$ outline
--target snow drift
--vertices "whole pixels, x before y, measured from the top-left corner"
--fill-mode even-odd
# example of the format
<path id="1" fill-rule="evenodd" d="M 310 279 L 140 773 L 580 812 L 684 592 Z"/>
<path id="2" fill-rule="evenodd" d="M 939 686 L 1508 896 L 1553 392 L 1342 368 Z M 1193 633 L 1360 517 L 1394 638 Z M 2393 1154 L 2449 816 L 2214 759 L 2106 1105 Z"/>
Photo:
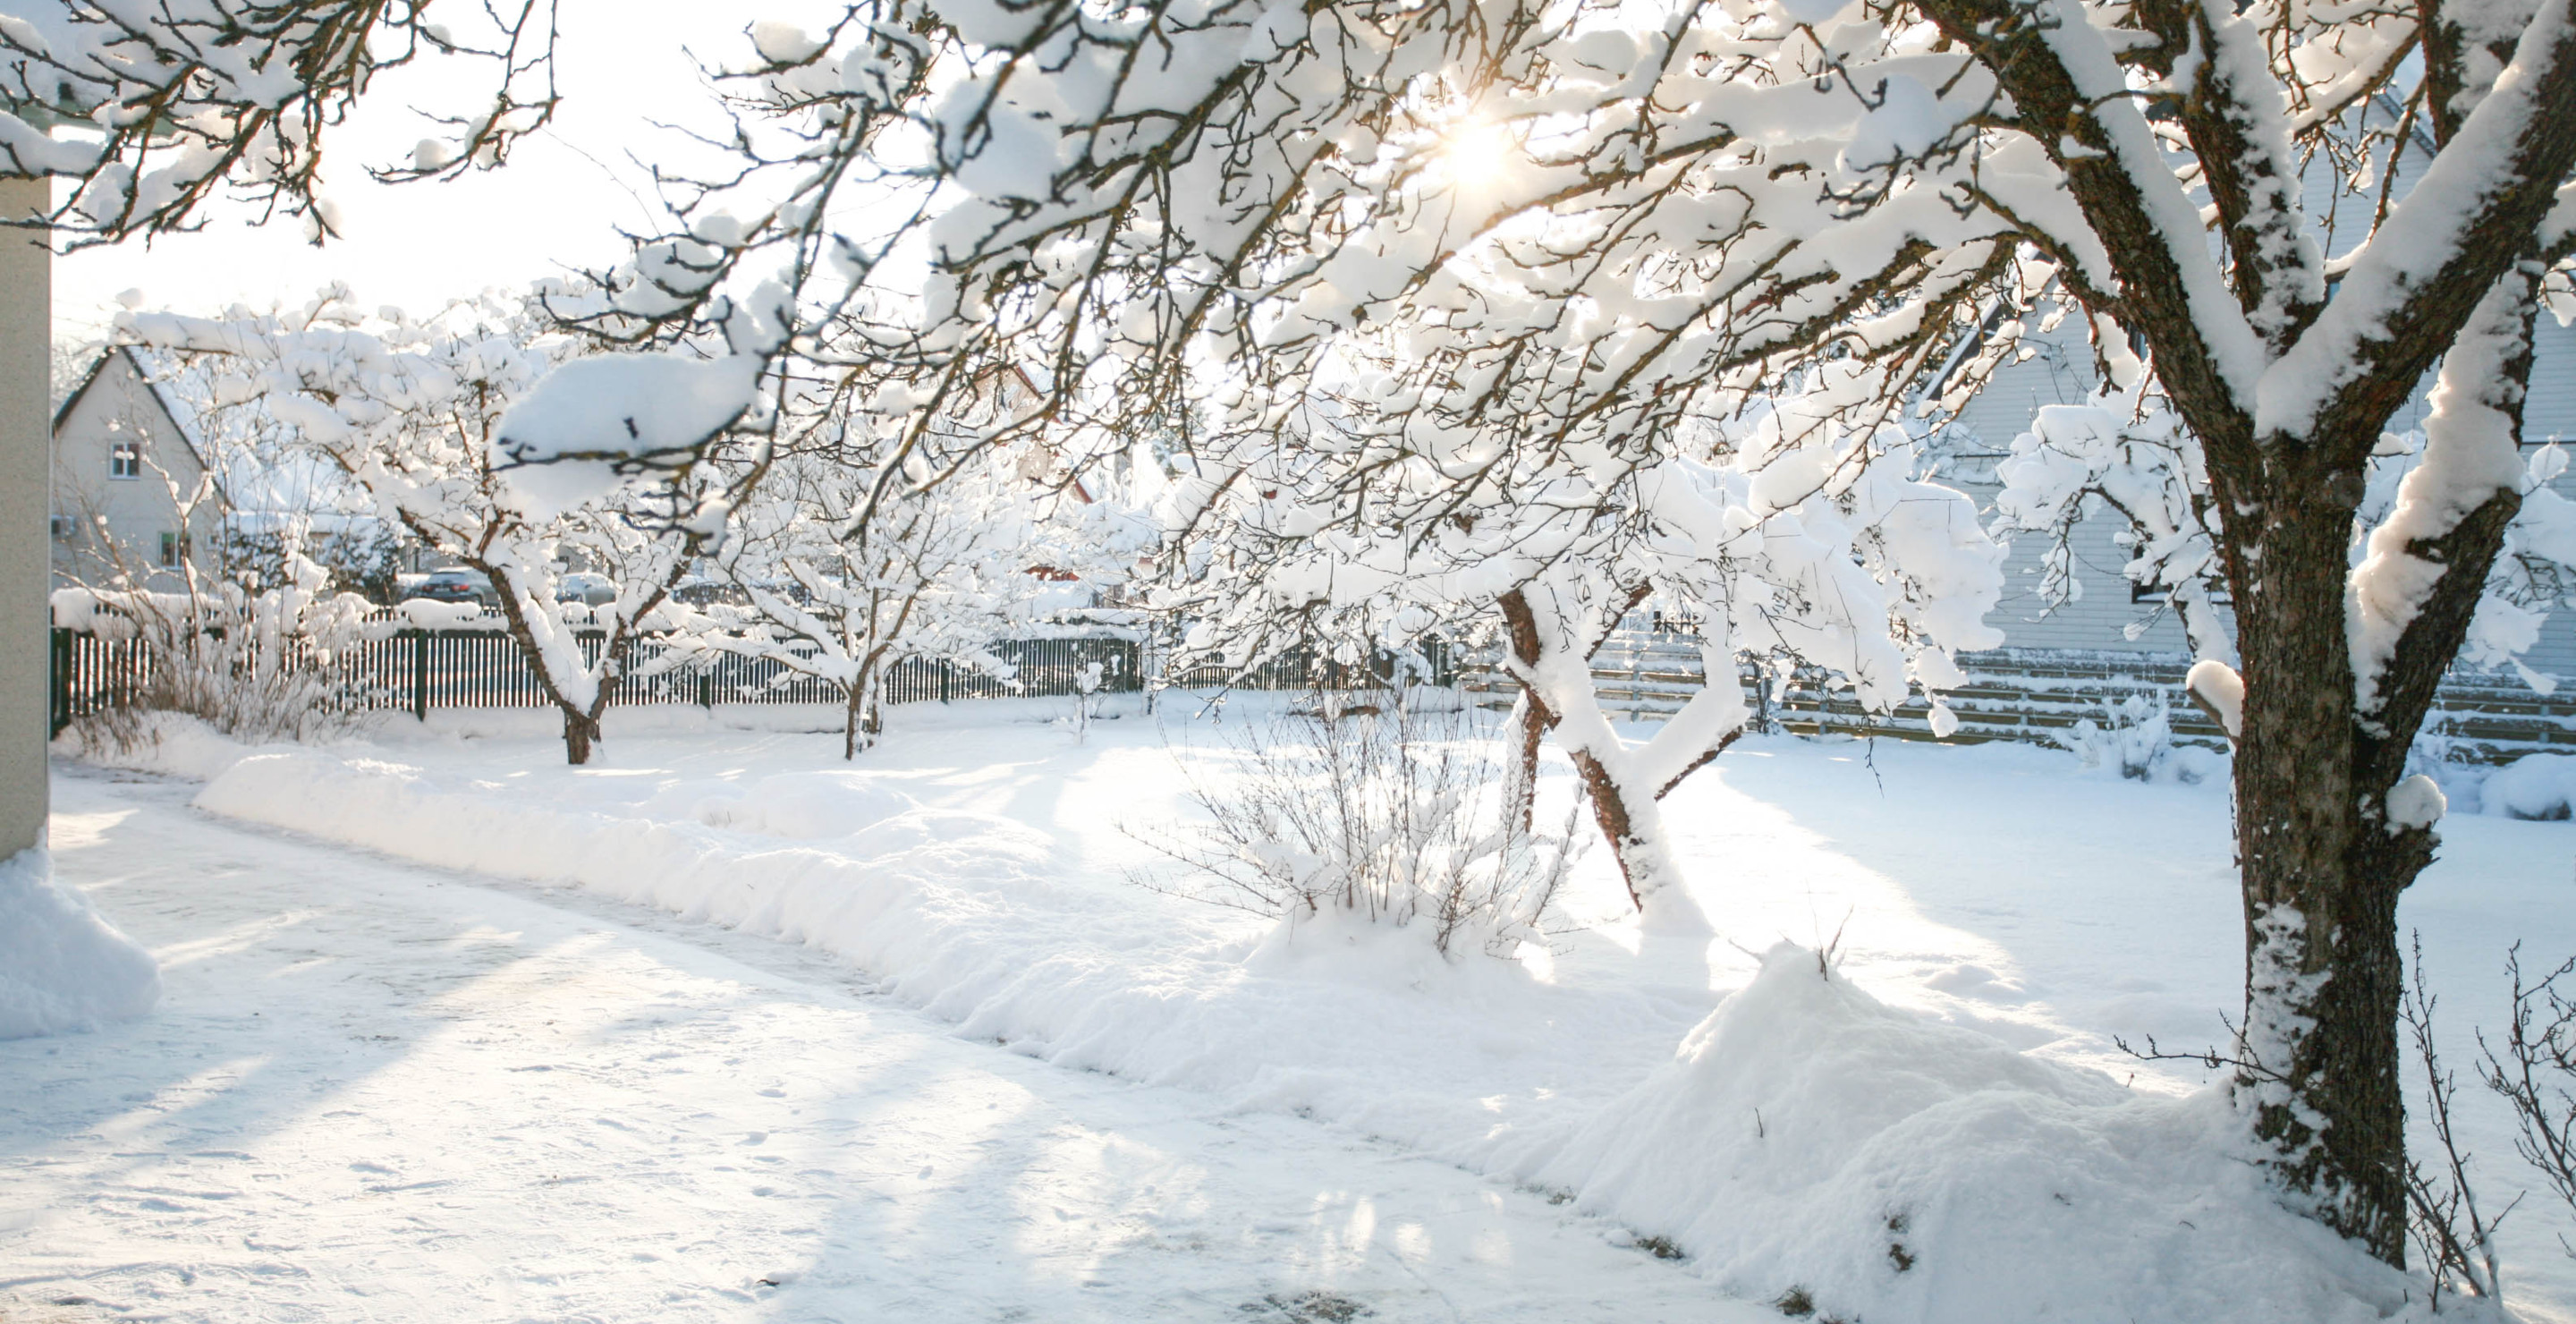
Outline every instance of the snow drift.
<path id="1" fill-rule="evenodd" d="M 102 1022 L 139 1016 L 151 1010 L 160 996 L 159 970 L 151 956 L 98 914 L 82 893 L 55 882 L 46 851 L 32 848 L 0 862 L 0 1040 L 89 1029 Z"/>
<path id="2" fill-rule="evenodd" d="M 2035 1059 L 1982 1034 L 1886 1007 L 1849 982 L 1829 976 L 1813 951 L 1783 943 L 1767 954 L 1758 975 L 1692 1031 L 1673 1060 L 1594 1118 L 1539 1174 L 1541 1182 L 1579 1192 L 1579 1204 L 1685 1248 L 1721 1283 L 1828 1317 L 1971 1324 L 2005 1321 L 2375 1321 L 2401 1316 L 2412 1281 L 2273 1202 L 2234 1141 L 2240 1130 L 2220 1090 L 2179 1099 L 2134 1093 L 2098 1073 Z"/>
<path id="3" fill-rule="evenodd" d="M 206 785 L 196 807 L 453 869 L 565 885 L 833 953 L 962 1030 L 1051 1062 L 1214 1093 L 1239 1106 L 1315 1113 L 1483 1168 L 1531 1160 L 1541 1137 L 1519 1121 L 1532 1090 L 1498 1101 L 1507 1081 L 1539 1079 L 1543 1097 L 1605 1103 L 1619 1085 L 1587 1078 L 1584 1053 L 1550 1053 L 1550 1042 L 1670 1044 L 1703 1009 L 1639 992 L 1547 986 L 1515 963 L 1481 958 L 1444 965 L 1425 938 L 1396 942 L 1316 924 L 1291 939 L 1216 908 L 1154 897 L 1125 883 L 1082 885 L 1050 837 L 1002 816 L 921 807 L 854 772 L 785 773 L 712 794 L 704 785 L 668 788 L 622 814 L 571 810 L 501 782 L 446 782 L 411 766 L 300 750 L 246 757 Z"/>

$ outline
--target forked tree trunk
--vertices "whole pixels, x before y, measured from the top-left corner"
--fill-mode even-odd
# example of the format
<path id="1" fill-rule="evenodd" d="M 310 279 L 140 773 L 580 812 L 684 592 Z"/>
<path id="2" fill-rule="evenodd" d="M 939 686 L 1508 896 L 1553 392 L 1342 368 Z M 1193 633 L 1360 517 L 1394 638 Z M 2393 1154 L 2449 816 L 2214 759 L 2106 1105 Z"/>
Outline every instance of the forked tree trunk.
<path id="1" fill-rule="evenodd" d="M 1519 783 L 1512 788 L 1526 817 L 1534 790 L 1539 735 L 1555 730 L 1589 795 L 1596 822 L 1618 865 L 1633 902 L 1642 913 L 1657 893 L 1680 890 L 1681 872 L 1671 852 L 1658 801 L 1689 772 L 1713 759 L 1724 743 L 1682 761 L 1673 776 L 1639 781 L 1640 760 L 1623 747 L 1592 696 L 1589 660 L 1616 627 L 1619 617 L 1647 596 L 1641 588 L 1601 622 L 1568 622 L 1548 603 L 1518 589 L 1499 598 L 1522 691 Z M 1566 675 L 1565 683 L 1550 689 L 1546 677 Z"/>
<path id="2" fill-rule="evenodd" d="M 563 716 L 563 736 L 569 765 L 582 766 L 589 762 L 600 733 L 600 723 L 598 718 L 567 705 L 557 704 Z"/>
<path id="3" fill-rule="evenodd" d="M 557 695 L 556 701 L 565 718 L 565 735 L 568 765 L 585 766 L 590 760 L 596 744 L 601 740 L 604 712 L 622 681 L 622 667 L 613 661 L 598 680 L 593 698 L 586 708 L 570 704 Z"/>
<path id="4" fill-rule="evenodd" d="M 2234 769 L 2247 957 L 2244 1041 L 2236 1085 L 2282 1184 L 2330 1225 L 2393 1264 L 2405 1256 L 2404 1108 L 2397 1016 L 2403 974 L 2396 918 L 2400 894 L 2432 860 L 2437 837 L 2429 826 L 2391 824 L 2387 801 L 2440 678 L 2464 638 L 2476 591 L 2437 594 L 2406 632 L 2379 692 L 2387 699 L 2374 713 L 2359 710 L 2345 618 L 2352 511 L 2327 499 L 2267 507 L 2235 596 L 2246 693 Z M 2415 549 L 2471 586 L 2482 583 L 2520 498 L 2507 491 L 2481 505 L 2452 535 Z M 2289 490 L 2359 492 L 2358 473 L 2345 480 L 2278 485 Z"/>

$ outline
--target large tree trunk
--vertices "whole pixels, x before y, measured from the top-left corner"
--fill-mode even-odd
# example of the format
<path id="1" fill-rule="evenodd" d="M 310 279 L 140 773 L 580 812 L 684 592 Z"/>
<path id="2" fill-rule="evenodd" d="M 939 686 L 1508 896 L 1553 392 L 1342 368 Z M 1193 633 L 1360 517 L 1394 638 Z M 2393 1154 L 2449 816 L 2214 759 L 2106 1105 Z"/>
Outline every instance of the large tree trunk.
<path id="1" fill-rule="evenodd" d="M 2244 1043 L 2236 1086 L 2280 1180 L 2330 1226 L 2402 1266 L 2406 1241 L 2404 1107 L 2396 1023 L 2403 973 L 2396 916 L 2400 895 L 2433 859 L 2437 837 L 2431 826 L 2391 823 L 2387 803 L 2441 677 L 2455 656 L 2520 495 L 2504 490 L 2480 505 L 2443 538 L 2409 544 L 2420 559 L 2444 567 L 2443 580 L 2405 631 L 2366 711 L 2358 701 L 2345 602 L 2352 511 L 2326 498 L 2268 506 L 2236 592 L 2246 694 L 2235 762 L 2236 820 L 2247 944 Z M 2274 490 L 2358 493 L 2358 473 L 2339 481 L 2279 481 Z"/>
<path id="2" fill-rule="evenodd" d="M 2345 632 L 2344 587 L 2352 518 L 2348 509 L 2310 504 L 2275 510 L 2261 536 L 2252 582 L 2236 596 L 2246 692 L 2234 771 L 2246 945 L 2246 1004 L 2239 1089 L 2289 1188 L 2315 1197 L 2324 1220 L 2387 1258 L 2403 1255 L 2402 1125 L 2395 1021 L 2400 981 L 2395 900 L 2430 851 L 2408 868 L 2354 869 L 2353 864 L 2381 856 L 2364 837 L 2388 788 L 2356 783 L 2354 688 Z"/>

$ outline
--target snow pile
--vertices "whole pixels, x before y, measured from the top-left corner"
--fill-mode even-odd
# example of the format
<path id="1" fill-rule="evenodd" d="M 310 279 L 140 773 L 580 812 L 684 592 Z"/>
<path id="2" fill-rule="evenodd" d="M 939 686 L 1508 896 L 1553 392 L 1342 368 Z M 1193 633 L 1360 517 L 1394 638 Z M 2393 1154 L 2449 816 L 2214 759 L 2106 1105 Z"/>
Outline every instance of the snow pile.
<path id="1" fill-rule="evenodd" d="M 1004 817 L 916 806 L 852 770 L 676 784 L 600 813 L 575 809 L 529 783 L 435 778 L 417 768 L 296 751 L 247 757 L 202 790 L 197 807 L 459 869 L 566 886 L 832 952 L 971 1037 L 1050 1062 L 1215 1093 L 1237 1107 L 1316 1115 L 1483 1171 L 1572 1191 L 1587 1209 L 1677 1247 L 1713 1279 L 1759 1300 L 1809 1303 L 1818 1317 L 1942 1321 L 2146 1320 L 2150 1324 L 2408 1319 L 2410 1281 L 2272 1202 L 2235 1143 L 2240 1124 L 2220 1094 L 2152 1098 L 1966 1028 L 1884 1006 L 1795 947 L 1773 949 L 1754 981 L 1689 1030 L 1710 1004 L 1669 989 L 1552 984 L 1515 961 L 1440 961 L 1423 941 L 1333 917 L 1267 930 L 1127 887 L 1090 888 L 1050 836 Z M 1650 1073 L 1645 1065 L 1679 1039 L 1679 1055 Z"/>
<path id="2" fill-rule="evenodd" d="M 2409 1280 L 2273 1203 L 2231 1141 L 2238 1125 L 2220 1091 L 2178 1098 L 2133 1094 L 2102 1075 L 2036 1059 L 1978 1033 L 1886 1007 L 1846 980 L 1823 976 L 1816 953 L 1784 943 L 1766 954 L 1760 974 L 1694 1029 L 1673 1061 L 1594 1118 L 1537 1179 L 1579 1193 L 1580 1205 L 1670 1241 L 1726 1286 L 1823 1317 L 1949 1322 L 2304 1320 L 2320 1322 L 2405 1318 Z"/>
<path id="3" fill-rule="evenodd" d="M 203 780 L 212 779 L 252 752 L 252 747 L 221 733 L 202 719 L 190 714 L 156 711 L 136 715 L 134 740 L 122 745 L 94 736 L 91 730 L 76 722 L 53 741 L 54 752 L 99 766 Z"/>
<path id="4" fill-rule="evenodd" d="M 54 881 L 47 852 L 32 848 L 0 862 L 0 1040 L 89 1029 L 100 1022 L 135 1017 L 150 1011 L 160 997 L 160 978 L 154 958 L 97 914 L 84 895 Z"/>
<path id="5" fill-rule="evenodd" d="M 2538 753 L 2528 755 L 2489 774 L 2478 789 L 2480 809 L 2488 815 L 2541 820 L 2566 820 L 2576 808 L 2576 755 Z"/>

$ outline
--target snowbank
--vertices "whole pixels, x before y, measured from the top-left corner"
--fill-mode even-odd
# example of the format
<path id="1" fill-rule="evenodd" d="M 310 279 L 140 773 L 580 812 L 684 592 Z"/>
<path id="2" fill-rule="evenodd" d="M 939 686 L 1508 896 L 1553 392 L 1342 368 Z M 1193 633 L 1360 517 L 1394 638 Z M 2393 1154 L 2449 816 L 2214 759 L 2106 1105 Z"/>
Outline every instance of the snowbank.
<path id="1" fill-rule="evenodd" d="M 252 752 L 252 747 L 226 736 L 201 719 L 182 713 L 148 712 L 136 717 L 138 739 L 126 748 L 86 739 L 83 727 L 76 723 L 53 741 L 54 752 L 99 766 L 156 773 L 196 780 L 210 780 Z"/>
<path id="2" fill-rule="evenodd" d="M 91 1029 L 100 1022 L 135 1017 L 150 1011 L 160 996 L 159 972 L 152 957 L 99 915 L 81 892 L 54 882 L 47 852 L 32 848 L 0 862 L 0 1040 Z"/>
<path id="3" fill-rule="evenodd" d="M 1606 1102 L 1617 1086 L 1577 1080 L 1583 1053 L 1549 1045 L 1675 1038 L 1700 1009 L 1676 1017 L 1670 998 L 1629 990 L 1584 990 L 1544 984 L 1518 964 L 1476 957 L 1426 976 L 1438 959 L 1417 939 L 1424 961 L 1400 970 L 1346 933 L 1311 931 L 1286 950 L 1263 924 L 1126 885 L 1084 886 L 1052 838 L 1007 817 L 915 806 L 856 772 L 783 773 L 753 784 L 683 784 L 611 813 L 571 809 L 503 781 L 442 781 L 414 766 L 305 751 L 259 754 L 236 764 L 199 792 L 198 808 L 463 871 L 562 885 L 832 952 L 973 1036 L 1052 1062 L 1219 1094 L 1240 1106 L 1314 1112 L 1405 1143 L 1486 1166 L 1527 1157 L 1542 1140 L 1471 1083 L 1509 1077 L 1537 1058 L 1546 1093 Z"/>
<path id="4" fill-rule="evenodd" d="M 684 784 L 645 803 L 645 815 L 657 819 L 684 819 L 710 826 L 785 838 L 831 839 L 921 808 L 908 794 L 879 785 L 875 775 L 861 771 L 818 771 L 774 774 L 742 786 L 738 793 L 707 795 Z"/>
<path id="5" fill-rule="evenodd" d="M 853 769 L 673 785 L 604 813 L 571 808 L 531 785 L 298 751 L 247 757 L 204 788 L 198 807 L 462 870 L 564 885 L 833 952 L 973 1037 L 1056 1063 L 1211 1092 L 1240 1107 L 1307 1112 L 1497 1175 L 1573 1191 L 1586 1208 L 1673 1245 L 1716 1281 L 1762 1301 L 1804 1292 L 1820 1318 L 2205 1324 L 2419 1318 L 2411 1282 L 2271 1202 L 2234 1145 L 2235 1124 L 2221 1096 L 2158 1097 L 2019 1051 L 1986 1034 L 1884 1006 L 1795 947 L 1773 950 L 1753 982 L 1683 1034 L 1706 1007 L 1658 990 L 1550 984 L 1516 963 L 1475 959 L 1444 966 L 1423 945 L 1325 923 L 1291 934 L 1217 919 L 1130 887 L 1110 894 L 1080 885 L 1053 839 L 1010 818 L 918 806 Z M 1658 1057 L 1601 1046 L 1679 1041 L 1680 1053 L 1644 1079 L 1601 1064 Z"/>
<path id="6" fill-rule="evenodd" d="M 2489 774 L 2478 787 L 2479 804 L 2485 814 L 2525 819 L 2567 820 L 2576 804 L 2576 755 L 2539 753 L 2526 756 Z"/>
<path id="7" fill-rule="evenodd" d="M 1692 1031 L 1673 1061 L 1597 1116 L 1537 1177 L 1578 1194 L 1580 1205 L 1671 1241 L 1729 1287 L 1838 1318 L 1898 1319 L 1929 1324 L 2060 1321 L 2372 1321 L 2404 1316 L 2411 1281 L 2272 1202 L 2236 1146 L 2237 1122 L 2216 1089 L 2180 1099 L 2129 1092 L 2097 1073 L 2035 1059 L 1984 1035 L 1886 1007 L 1846 980 L 1824 976 L 1815 952 L 1783 943 L 1766 955 L 1760 974 Z"/>

